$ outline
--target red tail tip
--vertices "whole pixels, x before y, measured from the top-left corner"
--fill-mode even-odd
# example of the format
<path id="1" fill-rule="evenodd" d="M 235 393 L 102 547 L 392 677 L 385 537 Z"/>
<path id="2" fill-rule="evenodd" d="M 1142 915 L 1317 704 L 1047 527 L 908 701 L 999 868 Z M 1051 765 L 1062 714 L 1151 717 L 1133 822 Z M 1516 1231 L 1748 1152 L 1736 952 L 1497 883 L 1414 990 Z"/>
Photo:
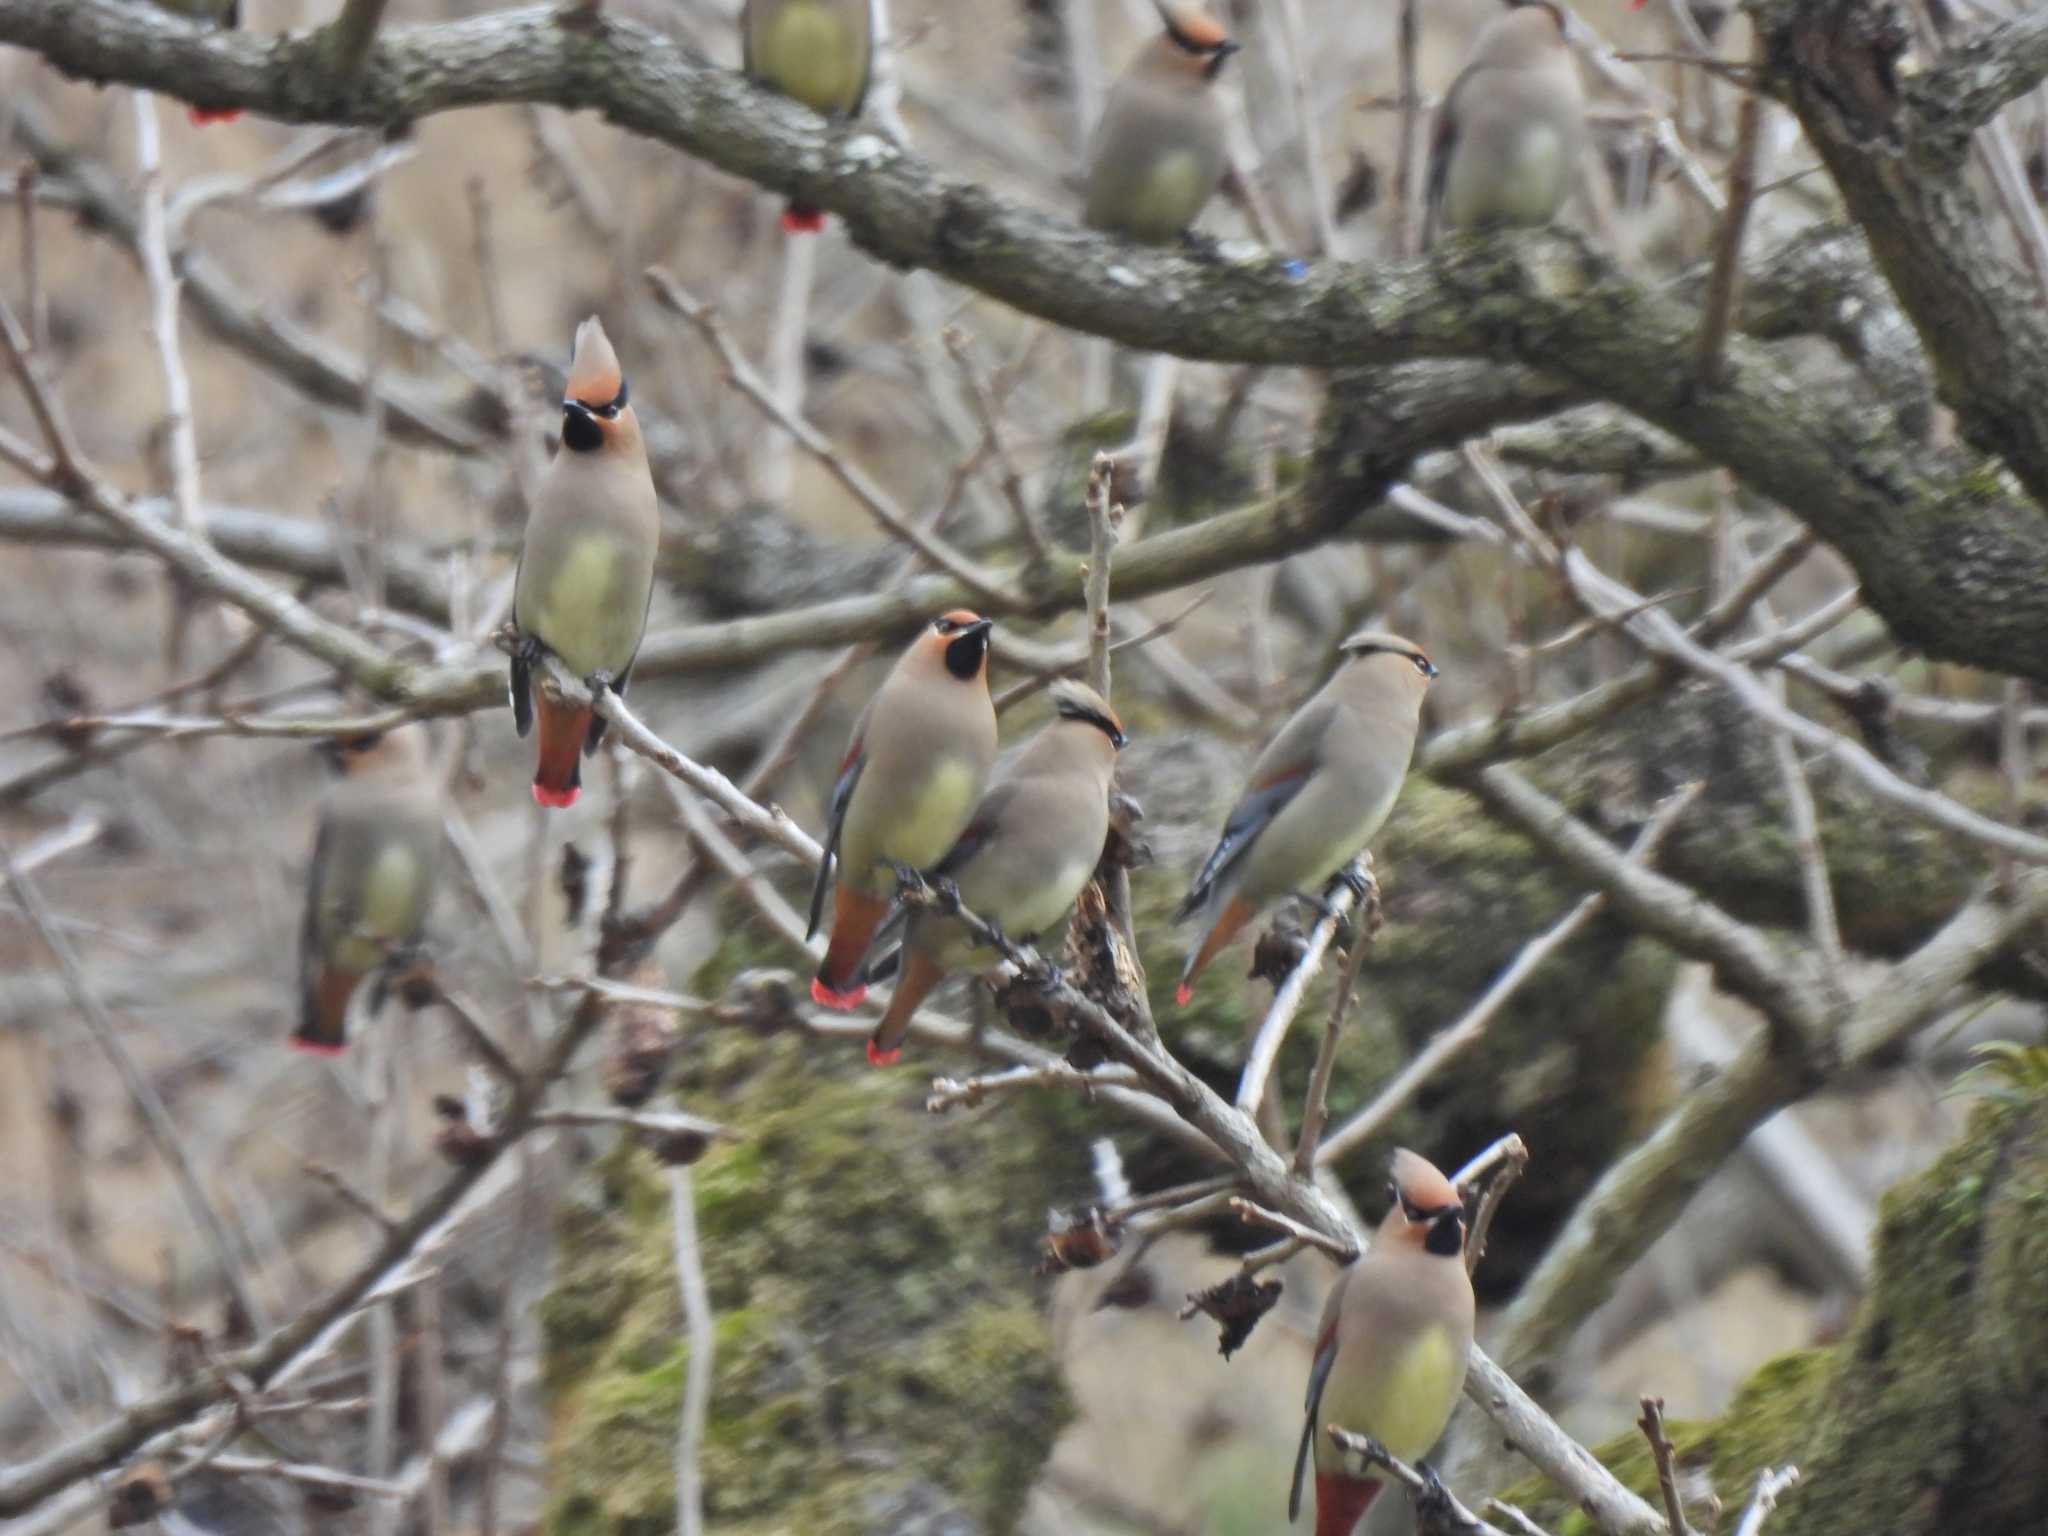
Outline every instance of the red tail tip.
<path id="1" fill-rule="evenodd" d="M 901 1047 L 886 1051 L 881 1051 L 871 1037 L 866 1044 L 866 1052 L 869 1063 L 876 1068 L 886 1068 L 894 1065 L 901 1059 Z"/>
<path id="2" fill-rule="evenodd" d="M 193 106 L 188 108 L 189 120 L 196 126 L 231 123 L 239 119 L 242 114 L 241 109 L 215 109 Z"/>
<path id="3" fill-rule="evenodd" d="M 1192 997 L 1192 988 L 1188 983 L 1184 982 L 1178 986 L 1175 996 L 1176 1006 L 1183 1007 L 1188 1005 Z"/>
<path id="4" fill-rule="evenodd" d="M 784 232 L 792 235 L 821 233 L 825 227 L 826 215 L 820 210 L 792 205 L 785 210 L 781 220 L 781 227 Z"/>
<path id="5" fill-rule="evenodd" d="M 576 787 L 571 787 L 565 790 L 554 790 L 535 782 L 532 786 L 532 795 L 536 803 L 547 808 L 565 809 L 574 805 L 579 797 L 580 789 Z"/>
<path id="6" fill-rule="evenodd" d="M 850 1010 L 858 1006 L 866 994 L 866 985 L 857 985 L 849 991 L 837 991 L 830 987 L 822 978 L 814 977 L 810 988 L 812 1000 L 820 1006 L 839 1011 Z"/>
<path id="7" fill-rule="evenodd" d="M 1376 1479 L 1359 1479 L 1345 1474 L 1319 1472 L 1316 1476 L 1316 1536 L 1350 1536 L 1376 1498 L 1384 1484 Z"/>
<path id="8" fill-rule="evenodd" d="M 288 1043 L 292 1049 L 312 1056 L 331 1059 L 344 1055 L 346 1051 L 346 1043 L 332 1044 L 299 1035 L 291 1036 Z"/>

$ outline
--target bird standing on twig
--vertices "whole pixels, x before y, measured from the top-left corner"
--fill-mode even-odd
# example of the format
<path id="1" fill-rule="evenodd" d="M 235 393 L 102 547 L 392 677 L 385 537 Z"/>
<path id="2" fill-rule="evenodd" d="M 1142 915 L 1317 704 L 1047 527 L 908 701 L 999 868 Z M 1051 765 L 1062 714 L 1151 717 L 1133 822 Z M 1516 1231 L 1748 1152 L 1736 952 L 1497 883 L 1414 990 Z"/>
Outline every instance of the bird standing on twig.
<path id="1" fill-rule="evenodd" d="M 1185 236 L 1220 184 L 1226 164 L 1225 117 L 1215 89 L 1225 61 L 1240 46 L 1228 38 L 1221 23 L 1200 6 L 1179 0 L 1159 5 L 1164 31 L 1147 42 L 1109 91 L 1089 151 L 1084 221 L 1091 227 L 1147 244 L 1167 244 Z"/>
<path id="2" fill-rule="evenodd" d="M 322 808 L 311 867 L 300 944 L 301 1019 L 290 1041 L 296 1049 L 334 1056 L 346 1049 L 349 1002 L 366 976 L 385 974 L 421 937 L 433 893 L 442 841 L 441 794 L 427 757 L 424 727 L 412 726 L 335 743 L 329 752 L 344 778 L 329 791 Z"/>
<path id="3" fill-rule="evenodd" d="M 895 865 L 924 870 L 940 860 L 960 837 L 985 789 L 996 756 L 997 724 L 986 681 L 992 621 L 957 609 L 934 620 L 911 643 L 858 720 L 830 796 L 826 839 L 810 905 L 807 939 L 818 931 L 837 863 L 830 941 L 811 988 L 812 998 L 825 1007 L 850 1010 L 866 995 L 861 966 L 895 894 Z"/>
<path id="4" fill-rule="evenodd" d="M 565 394 L 561 446 L 540 479 L 527 527 L 515 587 L 513 615 L 521 641 L 511 663 L 511 692 L 518 734 L 526 736 L 539 717 L 538 761 L 532 789 L 536 803 L 556 809 L 573 805 L 581 788 L 579 755 L 595 752 L 607 724 L 589 705 L 571 705 L 534 685 L 533 670 L 543 651 L 554 654 L 596 694 L 608 686 L 623 695 L 645 629 L 659 547 L 659 511 L 644 444 L 616 355 L 599 321 L 593 316 L 579 326 Z"/>
<path id="5" fill-rule="evenodd" d="M 1530 0 L 1491 20 L 1480 32 L 1438 112 L 1430 150 L 1424 230 L 1425 249 L 1443 229 L 1546 224 L 1559 212 L 1576 182 L 1585 136 L 1583 89 L 1566 38 L 1564 13 L 1544 0 Z"/>
<path id="6" fill-rule="evenodd" d="M 1288 1519 L 1298 1518 L 1306 1469 L 1313 1450 L 1316 1506 L 1315 1536 L 1349 1536 L 1384 1485 L 1375 1471 L 1352 1472 L 1343 1453 L 1321 1430 L 1332 1425 L 1371 1437 L 1402 1461 L 1415 1462 L 1441 1437 L 1462 1390 L 1474 1331 L 1475 1299 L 1463 1258 L 1465 1228 L 1458 1191 L 1431 1162 L 1401 1148 L 1393 1156 L 1390 1189 L 1393 1202 L 1365 1254 L 1338 1276 L 1324 1309 L 1306 1395 L 1306 1417 L 1291 1484 Z"/>
<path id="7" fill-rule="evenodd" d="M 1126 742 L 1120 720 L 1102 697 L 1079 682 L 1059 681 L 1051 687 L 1055 716 L 988 790 L 952 848 L 928 872 L 932 878 L 953 880 L 965 908 L 1012 938 L 1024 939 L 1050 929 L 1066 912 L 1096 870 L 1109 829 L 1109 793 L 1118 751 Z M 915 1008 L 952 971 L 972 963 L 974 945 L 960 924 L 933 910 L 910 911 L 902 941 L 900 973 L 888 1009 L 869 1042 L 869 1058 L 879 1066 L 894 1063 Z"/>
<path id="8" fill-rule="evenodd" d="M 1176 915 L 1181 920 L 1201 914 L 1205 933 L 1188 954 L 1176 999 L 1184 1007 L 1201 972 L 1266 903 L 1292 892 L 1315 901 L 1329 881 L 1365 847 L 1391 813 L 1410 765 L 1424 694 L 1438 670 L 1414 643 L 1390 634 L 1365 630 L 1343 641 L 1344 659 L 1331 679 L 1284 725 L 1254 764 L 1248 786 Z"/>
<path id="9" fill-rule="evenodd" d="M 873 24 L 869 0 L 746 0 L 741 25 L 744 70 L 749 76 L 828 119 L 853 118 L 859 114 L 871 79 Z M 815 208 L 793 199 L 782 217 L 782 229 L 791 234 L 822 231 L 825 215 Z"/>

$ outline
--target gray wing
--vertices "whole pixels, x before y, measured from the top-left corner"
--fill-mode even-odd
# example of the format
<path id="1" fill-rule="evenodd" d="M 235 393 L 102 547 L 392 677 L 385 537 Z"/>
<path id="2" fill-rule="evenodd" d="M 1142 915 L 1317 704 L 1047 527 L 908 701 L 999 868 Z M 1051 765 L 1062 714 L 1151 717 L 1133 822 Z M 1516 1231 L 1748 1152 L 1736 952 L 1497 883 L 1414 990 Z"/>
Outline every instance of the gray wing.
<path id="1" fill-rule="evenodd" d="M 1457 141 L 1456 103 L 1460 91 L 1475 74 L 1475 66 L 1467 66 L 1454 81 L 1438 109 L 1433 127 L 1425 186 L 1425 209 L 1421 248 L 1426 251 L 1431 248 L 1438 234 L 1451 160 Z"/>
<path id="2" fill-rule="evenodd" d="M 1320 1401 L 1327 1379 L 1335 1363 L 1337 1348 L 1334 1328 L 1328 1328 L 1313 1360 L 1305 1398 L 1305 1421 L 1294 1465 L 1288 1507 L 1288 1518 L 1292 1523 L 1299 1515 L 1305 1474 L 1318 1425 Z M 1346 1277 L 1341 1275 L 1337 1283 L 1341 1289 Z"/>

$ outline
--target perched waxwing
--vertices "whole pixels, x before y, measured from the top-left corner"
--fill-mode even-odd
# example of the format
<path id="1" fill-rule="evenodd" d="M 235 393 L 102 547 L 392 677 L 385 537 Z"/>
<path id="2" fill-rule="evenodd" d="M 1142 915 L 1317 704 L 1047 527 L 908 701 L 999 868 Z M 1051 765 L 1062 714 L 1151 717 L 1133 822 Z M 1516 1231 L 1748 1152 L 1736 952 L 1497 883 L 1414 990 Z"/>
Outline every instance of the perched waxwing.
<path id="1" fill-rule="evenodd" d="M 1288 1507 L 1290 1521 L 1298 1517 L 1306 1468 L 1313 1448 L 1316 1502 L 1315 1536 L 1349 1536 L 1384 1484 L 1376 1471 L 1360 1469 L 1323 1431 L 1331 1425 L 1371 1437 L 1402 1461 L 1417 1462 L 1443 1433 L 1463 1387 L 1474 1330 L 1474 1296 L 1463 1258 L 1465 1229 L 1457 1190 L 1432 1163 L 1403 1148 L 1393 1155 L 1390 1192 L 1394 1200 L 1366 1253 L 1338 1276 L 1326 1303 L 1306 1391 L 1306 1420 L 1295 1463 Z"/>
<path id="2" fill-rule="evenodd" d="M 221 29 L 234 29 L 240 26 L 241 0 L 151 0 L 158 9 Z M 232 122 L 242 116 L 239 109 L 208 108 L 195 104 L 188 106 L 188 116 L 195 125 Z"/>
<path id="3" fill-rule="evenodd" d="M 527 736 L 538 714 L 539 745 L 532 795 L 543 807 L 573 806 L 581 787 L 579 755 L 596 751 L 607 723 L 590 709 L 556 702 L 533 686 L 532 667 L 542 651 L 552 653 L 596 692 L 608 686 L 623 695 L 645 629 L 659 544 L 659 512 L 645 448 L 620 365 L 600 322 L 594 316 L 579 325 L 565 394 L 560 448 L 540 478 L 527 528 L 515 586 L 514 621 L 523 642 L 511 665 L 511 693 L 518 735 Z"/>
<path id="4" fill-rule="evenodd" d="M 432 898 L 443 834 L 440 788 L 429 763 L 424 729 L 413 726 L 338 743 L 331 754 L 343 774 L 323 802 L 309 877 L 300 948 L 301 1015 L 291 1043 L 304 1051 L 332 1055 L 345 1050 L 348 1007 L 359 985 L 370 976 L 381 977 L 372 1009 L 381 1001 L 381 978 L 394 961 L 419 941 Z"/>
<path id="5" fill-rule="evenodd" d="M 1063 680 L 1052 685 L 1055 717 L 999 775 L 973 813 L 958 840 L 928 875 L 954 881 L 965 908 L 1015 939 L 1028 940 L 1048 930 L 1064 915 L 1097 867 L 1109 828 L 1108 798 L 1118 752 L 1126 740 L 1119 719 L 1100 695 L 1080 684 Z M 905 928 L 898 979 L 887 1010 L 868 1045 L 869 1060 L 879 1067 L 894 1063 L 915 1008 L 950 972 L 973 963 L 973 943 L 963 927 L 932 911 L 913 911 Z"/>
<path id="6" fill-rule="evenodd" d="M 741 25 L 744 69 L 750 77 L 828 118 L 852 118 L 859 113 L 869 85 L 872 59 L 872 19 L 869 0 L 745 0 Z M 824 214 L 808 205 L 792 202 L 785 211 L 781 226 L 788 233 L 815 233 L 823 228 Z"/>
<path id="7" fill-rule="evenodd" d="M 1585 134 L 1583 91 L 1566 37 L 1564 13 L 1546 0 L 1526 0 L 1486 23 L 1437 114 L 1430 155 L 1424 235 L 1426 247 L 1441 230 L 1496 225 L 1539 225 L 1549 222 L 1564 204 L 1576 180 Z"/>
<path id="8" fill-rule="evenodd" d="M 810 989 L 813 999 L 825 1007 L 850 1010 L 866 995 L 861 966 L 896 891 L 895 863 L 926 870 L 952 849 L 982 796 L 996 755 L 997 725 L 986 681 L 992 621 L 957 609 L 932 621 L 909 646 L 858 720 L 831 794 L 825 848 L 811 900 L 807 938 L 819 930 L 827 888 L 838 868 L 829 945 Z"/>
<path id="9" fill-rule="evenodd" d="M 1405 779 L 1417 734 L 1421 701 L 1437 669 L 1414 643 L 1390 634 L 1365 630 L 1346 639 L 1337 673 L 1285 724 L 1255 762 L 1247 789 L 1229 815 L 1221 836 L 1176 915 L 1181 920 L 1201 913 L 1205 932 L 1186 960 L 1176 1000 L 1185 1006 L 1198 975 L 1266 903 L 1293 892 L 1315 900 L 1332 877 L 1363 849 L 1388 817 Z"/>
<path id="10" fill-rule="evenodd" d="M 1147 244 L 1167 244 L 1184 236 L 1217 189 L 1226 166 L 1225 119 L 1215 86 L 1226 59 L 1239 48 L 1217 20 L 1193 0 L 1159 0 L 1163 33 L 1148 41 L 1110 89 L 1089 152 L 1085 221 L 1089 226 Z"/>

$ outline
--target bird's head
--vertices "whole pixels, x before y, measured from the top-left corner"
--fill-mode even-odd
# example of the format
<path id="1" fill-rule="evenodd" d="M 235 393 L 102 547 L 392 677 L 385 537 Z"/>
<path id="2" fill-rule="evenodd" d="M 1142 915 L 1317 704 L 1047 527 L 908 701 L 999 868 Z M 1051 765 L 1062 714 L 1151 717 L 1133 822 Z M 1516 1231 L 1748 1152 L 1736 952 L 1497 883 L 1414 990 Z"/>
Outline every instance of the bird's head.
<path id="1" fill-rule="evenodd" d="M 1094 690 L 1076 681 L 1063 679 L 1054 683 L 1050 689 L 1057 718 L 1083 724 L 1101 732 L 1115 750 L 1121 750 L 1127 740 L 1119 718 L 1109 704 Z"/>
<path id="2" fill-rule="evenodd" d="M 1196 0 L 1157 0 L 1167 40 L 1207 78 L 1214 79 L 1230 55 L 1242 46 L 1229 38 L 1222 23 Z"/>
<path id="3" fill-rule="evenodd" d="M 637 423 L 629 405 L 629 388 L 616 355 L 600 321 L 593 315 L 578 327 L 563 403 L 562 444 L 566 451 L 585 455 L 637 439 Z"/>
<path id="4" fill-rule="evenodd" d="M 1455 1187 L 1436 1166 L 1418 1154 L 1404 1148 L 1397 1149 L 1391 1162 L 1389 1189 L 1393 1204 L 1381 1226 L 1381 1236 L 1444 1258 L 1462 1254 L 1465 1234 L 1462 1202 Z"/>
<path id="5" fill-rule="evenodd" d="M 922 651 L 940 662 L 948 676 L 963 682 L 971 682 L 985 677 L 993 620 L 980 617 L 966 609 L 955 609 L 935 618 L 920 635 L 917 644 Z"/>

